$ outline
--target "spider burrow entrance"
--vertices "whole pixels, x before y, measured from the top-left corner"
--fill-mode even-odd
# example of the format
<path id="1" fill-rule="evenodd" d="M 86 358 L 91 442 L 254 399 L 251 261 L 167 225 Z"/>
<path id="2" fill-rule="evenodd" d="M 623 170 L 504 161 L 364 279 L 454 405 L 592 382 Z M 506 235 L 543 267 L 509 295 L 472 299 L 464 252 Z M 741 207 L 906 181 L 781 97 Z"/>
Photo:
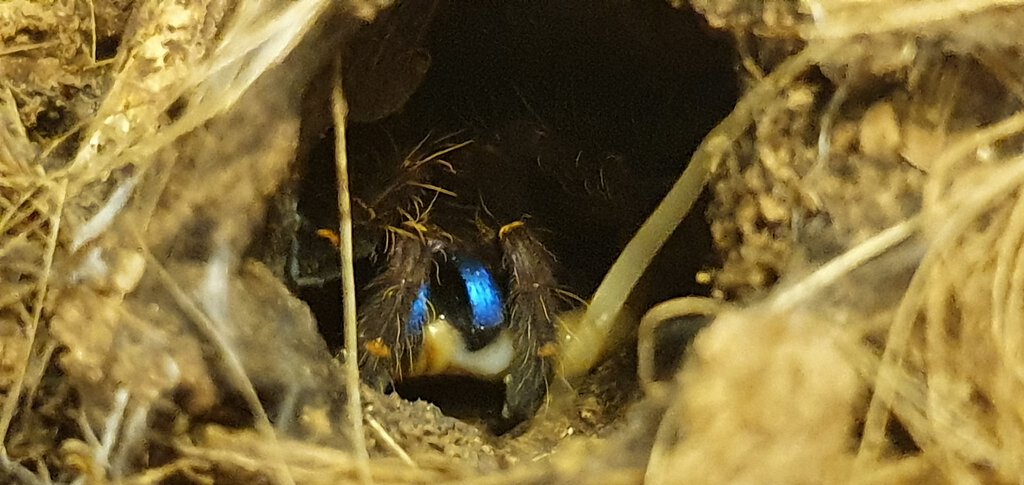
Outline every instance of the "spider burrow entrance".
<path id="1" fill-rule="evenodd" d="M 698 21 L 696 15 L 653 1 L 631 6 L 628 16 L 616 2 L 552 2 L 537 4 L 437 0 L 432 2 L 401 2 L 372 25 L 347 55 L 346 90 L 354 113 L 347 130 L 356 216 L 357 275 L 368 356 L 392 354 L 390 371 L 377 373 L 363 365 L 369 380 L 380 385 L 421 364 L 425 316 L 436 304 L 447 308 L 446 314 L 475 312 L 473 290 L 501 300 L 502 327 L 513 347 L 514 362 L 492 392 L 457 393 L 470 383 L 461 378 L 437 377 L 399 384 L 399 393 L 408 398 L 458 396 L 446 409 L 477 409 L 476 417 L 527 421 L 543 402 L 557 370 L 557 316 L 588 297 L 628 239 L 680 173 L 687 157 L 706 131 L 727 112 L 735 98 L 731 49 Z M 309 237 L 299 235 L 301 267 L 309 269 L 300 290 L 316 312 L 323 335 L 333 347 L 340 347 L 339 309 L 330 243 L 315 231 L 334 226 L 331 131 L 309 130 L 304 143 L 308 150 L 299 206 Z M 712 258 L 706 227 L 698 217 L 680 229 L 636 297 L 638 308 L 667 297 L 702 292 L 691 276 Z M 459 257 L 474 259 L 495 282 L 494 287 L 460 274 Z M 606 384 L 609 393 L 628 396 L 636 382 L 626 377 Z M 623 377 L 631 375 L 632 357 L 625 356 Z M 611 352 L 631 354 L 631 344 Z M 481 396 L 505 394 L 495 401 Z"/>

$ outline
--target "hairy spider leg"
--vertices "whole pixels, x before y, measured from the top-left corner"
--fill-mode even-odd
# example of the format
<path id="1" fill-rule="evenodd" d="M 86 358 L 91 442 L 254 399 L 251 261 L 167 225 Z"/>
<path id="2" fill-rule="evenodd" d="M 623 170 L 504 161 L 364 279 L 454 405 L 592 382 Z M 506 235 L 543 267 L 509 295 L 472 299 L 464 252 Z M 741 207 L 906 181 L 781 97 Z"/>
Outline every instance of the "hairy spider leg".
<path id="1" fill-rule="evenodd" d="M 381 391 L 412 370 L 422 347 L 422 326 L 428 319 L 430 275 L 435 264 L 428 236 L 451 240 L 450 235 L 426 222 L 439 196 L 456 197 L 455 193 L 428 182 L 437 170 L 455 171 L 451 164 L 439 158 L 470 143 L 468 142 L 453 145 L 422 158 L 418 156 L 429 135 L 403 161 L 400 177 L 368 203 L 361 202 L 378 223 L 374 225 L 383 230 L 383 239 L 387 265 L 369 284 L 369 296 L 359 307 L 358 316 L 360 360 L 364 381 Z M 422 203 L 425 194 L 432 194 L 429 204 Z"/>
<path id="2" fill-rule="evenodd" d="M 509 275 L 509 290 L 508 305 L 510 309 L 508 328 L 512 336 L 515 356 L 505 380 L 506 400 L 502 415 L 510 424 L 514 425 L 531 418 L 545 401 L 549 382 L 554 373 L 556 352 L 556 333 L 554 316 L 558 314 L 562 301 L 558 296 L 557 282 L 554 275 L 555 262 L 553 257 L 521 220 L 506 225 L 499 230 L 499 239 L 503 254 L 503 263 Z"/>
<path id="3" fill-rule="evenodd" d="M 420 286 L 415 300 L 409 312 L 406 326 L 406 330 L 414 334 L 422 334 L 423 327 L 430 318 L 430 285 L 426 282 Z"/>
<path id="4" fill-rule="evenodd" d="M 372 387 L 382 391 L 410 369 L 417 358 L 421 347 L 422 333 L 409 331 L 405 325 L 410 317 L 410 309 L 414 309 L 423 288 L 428 285 L 433 263 L 432 251 L 416 237 L 396 236 L 390 246 L 385 269 L 369 284 L 370 294 L 359 310 L 359 338 L 360 362 L 364 381 Z"/>

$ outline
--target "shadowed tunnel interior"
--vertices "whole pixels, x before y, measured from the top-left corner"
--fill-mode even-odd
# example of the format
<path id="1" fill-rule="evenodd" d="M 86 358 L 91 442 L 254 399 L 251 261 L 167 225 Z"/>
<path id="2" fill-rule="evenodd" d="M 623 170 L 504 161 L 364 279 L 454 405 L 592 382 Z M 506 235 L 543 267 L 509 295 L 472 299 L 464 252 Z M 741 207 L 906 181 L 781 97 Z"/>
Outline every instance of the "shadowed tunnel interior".
<path id="1" fill-rule="evenodd" d="M 694 12 L 673 9 L 663 2 L 573 1 L 543 2 L 444 0 L 399 6 L 419 11 L 380 18 L 396 24 L 384 40 L 408 44 L 409 64 L 429 68 L 401 111 L 379 119 L 351 122 L 347 137 L 354 195 L 370 197 L 414 147 L 437 140 L 474 142 L 450 155 L 466 169 L 454 177 L 473 177 L 479 203 L 497 217 L 515 220 L 526 214 L 557 261 L 559 281 L 570 291 L 587 299 L 615 257 L 678 176 L 701 139 L 731 108 L 737 96 L 733 51 L 724 35 L 711 31 Z M 698 269 L 714 263 L 708 231 L 701 217 L 691 217 L 674 235 L 645 279 L 640 306 L 671 296 L 704 292 L 692 278 Z M 430 378 L 398 387 L 403 397 L 428 399 L 455 416 L 489 416 L 501 407 L 501 387 L 462 378 Z M 325 135 L 307 137 L 311 147 L 300 192 L 300 212 L 316 227 L 337 227 L 332 132 Z M 302 286 L 300 293 L 316 313 L 323 336 L 333 348 L 341 348 L 340 287 L 334 273 L 317 284 Z M 364 286 L 380 267 L 383 254 L 375 262 L 366 257 L 357 262 L 357 288 Z M 325 268 L 338 264 L 332 248 L 325 244 L 301 258 L 326 258 Z M 512 166 L 484 163 L 496 154 L 516 163 Z M 356 224 L 356 251 L 365 235 Z M 701 206 L 693 214 L 703 216 Z"/>

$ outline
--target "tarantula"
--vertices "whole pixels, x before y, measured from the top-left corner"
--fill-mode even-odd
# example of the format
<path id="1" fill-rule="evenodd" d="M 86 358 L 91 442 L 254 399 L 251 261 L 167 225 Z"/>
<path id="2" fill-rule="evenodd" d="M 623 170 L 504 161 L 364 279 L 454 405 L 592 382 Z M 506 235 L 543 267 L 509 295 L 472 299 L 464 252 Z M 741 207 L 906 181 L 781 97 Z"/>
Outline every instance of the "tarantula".
<path id="1" fill-rule="evenodd" d="M 529 216 L 537 201 L 525 189 L 536 175 L 523 173 L 521 162 L 493 149 L 492 143 L 447 143 L 433 142 L 433 153 L 426 156 L 423 143 L 408 153 L 395 169 L 382 159 L 356 170 L 353 179 L 357 254 L 374 265 L 372 278 L 366 283 L 358 309 L 360 364 L 364 381 L 381 391 L 411 377 L 434 375 L 464 375 L 504 383 L 505 401 L 499 428 L 513 426 L 532 417 L 545 400 L 549 382 L 555 373 L 557 316 L 580 300 L 558 283 L 556 260 L 540 239 L 551 232 Z M 310 271 L 298 268 L 292 276 Z"/>
<path id="2" fill-rule="evenodd" d="M 461 373 L 505 383 L 504 417 L 510 425 L 530 418 L 546 398 L 547 385 L 557 370 L 570 369 L 572 350 L 599 353 L 575 332 L 572 345 L 562 341 L 569 327 L 558 319 L 576 304 L 570 294 L 590 295 L 629 239 L 678 176 L 687 154 L 732 103 L 726 96 L 707 96 L 701 87 L 732 76 L 731 61 L 696 63 L 693 56 L 732 52 L 700 43 L 698 19 L 659 1 L 630 4 L 599 2 L 581 9 L 576 2 L 400 2 L 394 18 L 377 24 L 380 31 L 364 40 L 366 56 L 350 55 L 345 87 L 355 112 L 345 130 L 353 193 L 357 270 L 366 269 L 358 311 L 362 376 L 379 389 L 417 375 Z M 676 294 L 684 264 L 673 264 L 640 300 Z M 305 234 L 336 225 L 333 212 L 306 229 Z M 409 151 L 428 132 L 460 133 L 446 140 L 432 139 Z M 338 267 L 336 262 L 320 265 L 302 263 L 313 274 Z M 332 201 L 334 194 L 303 191 L 301 197 Z M 321 136 L 322 128 L 310 126 L 309 136 Z M 680 250 L 666 256 L 683 259 L 687 251 Z M 323 329 L 329 340 L 337 328 Z"/>
<path id="3" fill-rule="evenodd" d="M 507 391 L 501 417 L 515 424 L 531 417 L 541 405 L 554 370 L 555 344 L 555 317 L 565 304 L 554 274 L 554 260 L 529 225 L 523 219 L 501 220 L 488 210 L 473 176 L 456 176 L 465 168 L 440 158 L 447 150 L 421 160 L 405 160 L 402 178 L 371 203 L 362 203 L 372 222 L 383 228 L 386 263 L 369 285 L 369 295 L 361 305 L 359 325 L 361 366 L 365 380 L 381 390 L 393 381 L 420 375 L 465 374 L 487 379 L 502 379 Z M 413 212 L 398 207 L 389 214 L 374 208 L 396 193 L 404 192 Z M 458 193 L 444 186 L 459 186 Z"/>

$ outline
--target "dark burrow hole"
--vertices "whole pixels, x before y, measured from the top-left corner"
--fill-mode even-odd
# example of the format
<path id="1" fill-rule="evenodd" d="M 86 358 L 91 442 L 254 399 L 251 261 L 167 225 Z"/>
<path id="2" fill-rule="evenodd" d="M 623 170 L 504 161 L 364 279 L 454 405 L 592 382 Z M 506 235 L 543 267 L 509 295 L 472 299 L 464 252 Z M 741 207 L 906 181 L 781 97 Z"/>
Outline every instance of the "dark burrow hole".
<path id="1" fill-rule="evenodd" d="M 116 56 L 121 40 L 118 36 L 107 36 L 97 39 L 96 48 L 96 60 L 99 61 L 110 59 Z"/>
<path id="2" fill-rule="evenodd" d="M 628 240 L 672 185 L 703 136 L 730 111 L 737 97 L 733 50 L 723 35 L 711 31 L 696 13 L 674 9 L 659 0 L 638 2 L 586 1 L 526 2 L 454 0 L 433 2 L 406 2 L 371 28 L 374 34 L 360 36 L 376 57 L 361 68 L 380 71 L 376 77 L 346 70 L 346 88 L 352 110 L 347 139 L 354 204 L 357 283 L 360 301 L 367 299 L 365 287 L 386 262 L 380 233 L 369 229 L 367 206 L 400 174 L 399 164 L 419 145 L 421 158 L 451 143 L 474 141 L 448 155 L 458 173 L 425 182 L 454 189 L 458 198 L 440 195 L 432 216 L 445 221 L 447 207 L 477 206 L 479 213 L 503 222 L 525 218 L 557 261 L 557 276 L 562 287 L 587 299 Z M 294 268 L 298 293 L 316 313 L 322 335 L 334 350 L 342 347 L 341 311 L 336 252 L 315 230 L 337 227 L 333 142 L 325 83 L 310 89 L 306 104 L 313 106 L 304 127 L 299 211 L 303 219 Z M 634 303 L 639 309 L 671 296 L 707 293 L 693 281 L 696 270 L 715 264 L 702 205 L 674 234 L 649 271 Z M 409 399 L 426 398 L 453 416 L 486 419 L 501 412 L 501 385 L 446 377 L 417 379 L 398 385 L 398 393 Z M 364 103 L 385 91 L 399 91 L 409 73 L 427 65 L 429 69 L 401 110 L 379 119 L 370 111 L 395 99 Z M 412 207 L 409 200 L 385 200 L 384 204 Z M 377 215 L 395 207 L 372 207 Z"/>

